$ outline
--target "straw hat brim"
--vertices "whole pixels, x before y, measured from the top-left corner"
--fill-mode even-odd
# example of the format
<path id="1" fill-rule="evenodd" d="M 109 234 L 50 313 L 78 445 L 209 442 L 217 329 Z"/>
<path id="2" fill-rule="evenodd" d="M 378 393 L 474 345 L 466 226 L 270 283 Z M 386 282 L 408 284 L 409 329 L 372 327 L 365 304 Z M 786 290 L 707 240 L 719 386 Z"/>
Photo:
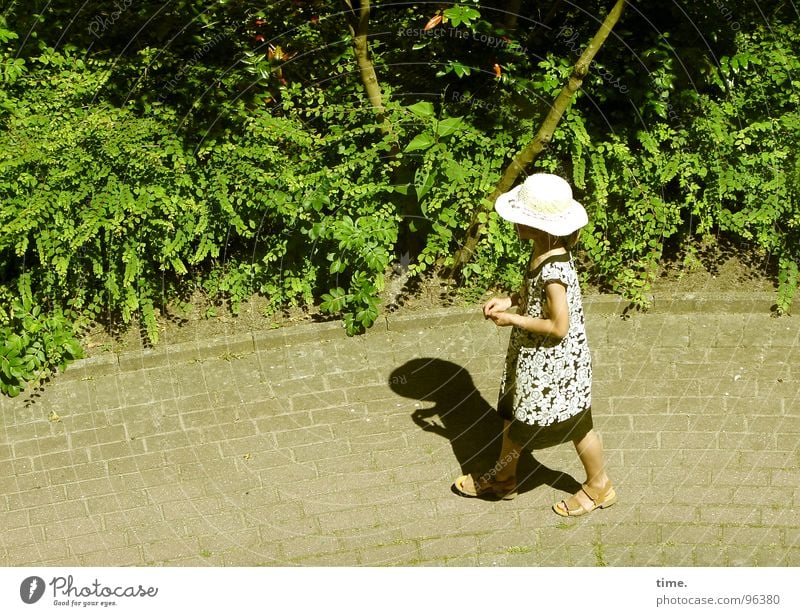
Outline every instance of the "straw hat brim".
<path id="1" fill-rule="evenodd" d="M 519 203 L 517 198 L 522 184 L 497 197 L 494 207 L 497 213 L 504 219 L 510 222 L 520 224 L 542 230 L 554 236 L 566 236 L 588 224 L 588 216 L 584 207 L 578 202 L 572 199 L 570 205 L 565 211 L 558 214 L 547 214 L 535 212 Z"/>

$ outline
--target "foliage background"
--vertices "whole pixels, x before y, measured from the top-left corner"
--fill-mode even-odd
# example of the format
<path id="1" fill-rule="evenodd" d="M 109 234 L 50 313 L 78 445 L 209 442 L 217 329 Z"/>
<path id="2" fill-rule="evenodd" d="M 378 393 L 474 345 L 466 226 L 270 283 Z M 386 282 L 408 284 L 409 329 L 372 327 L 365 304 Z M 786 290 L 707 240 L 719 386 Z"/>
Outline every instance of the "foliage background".
<path id="1" fill-rule="evenodd" d="M 383 111 L 371 109 L 360 78 L 344 1 L 298 0 L 264 3 L 236 0 L 76 2 L 35 0 L 8 4 L 0 19 L 0 269 L 0 389 L 11 396 L 82 355 L 77 334 L 90 323 L 141 324 L 152 343 L 158 339 L 158 317 L 199 289 L 234 309 L 254 293 L 267 297 L 269 310 L 315 303 L 341 320 L 351 335 L 373 324 L 379 313 L 378 297 L 391 266 L 408 265 L 411 277 L 447 268 L 466 231 L 473 209 L 492 189 L 510 160 L 531 138 L 611 3 L 563 1 L 506 3 L 466 0 L 460 4 L 374 2 L 370 18 L 369 49 L 382 93 Z M 777 262 L 777 310 L 789 312 L 798 281 L 800 206 L 800 19 L 791 3 L 718 2 L 703 3 L 631 2 L 535 168 L 567 176 L 591 216 L 579 249 L 585 278 L 642 306 L 665 253 L 680 253 L 690 262 L 700 247 L 727 237 L 742 239 Z M 517 284 L 523 252 L 510 227 L 489 214 L 476 258 L 462 271 L 468 288 L 511 287 Z M 446 18 L 427 32 L 424 25 L 436 14 Z"/>

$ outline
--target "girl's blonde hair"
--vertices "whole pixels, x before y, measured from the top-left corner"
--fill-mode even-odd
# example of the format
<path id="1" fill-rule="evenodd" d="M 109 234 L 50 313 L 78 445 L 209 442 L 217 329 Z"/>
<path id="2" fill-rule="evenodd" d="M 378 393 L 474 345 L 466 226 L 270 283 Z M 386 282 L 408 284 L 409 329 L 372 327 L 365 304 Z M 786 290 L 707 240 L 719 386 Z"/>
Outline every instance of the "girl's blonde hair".
<path id="1" fill-rule="evenodd" d="M 579 240 L 581 229 L 577 229 L 577 230 L 568 235 L 564 236 L 560 236 L 559 240 L 560 239 L 568 250 L 572 250 L 577 244 Z"/>

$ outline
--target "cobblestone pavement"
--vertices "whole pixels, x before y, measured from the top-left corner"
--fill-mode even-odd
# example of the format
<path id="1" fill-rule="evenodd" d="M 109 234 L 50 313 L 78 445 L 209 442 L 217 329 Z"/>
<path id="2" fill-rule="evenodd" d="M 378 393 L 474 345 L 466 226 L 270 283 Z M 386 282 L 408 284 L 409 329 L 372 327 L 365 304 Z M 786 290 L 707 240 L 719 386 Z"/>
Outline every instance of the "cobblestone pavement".
<path id="1" fill-rule="evenodd" d="M 594 419 L 606 447 L 609 470 L 619 493 L 619 504 L 578 519 L 561 519 L 549 509 L 584 478 L 571 444 L 538 451 L 521 459 L 522 492 L 516 500 L 495 502 L 456 497 L 449 488 L 457 474 L 491 467 L 499 450 L 499 421 L 493 412 L 508 335 L 473 311 L 450 309 L 391 319 L 360 337 L 346 339 L 338 324 L 316 324 L 78 362 L 35 395 L 0 400 L 0 563 L 4 565 L 213 565 L 579 565 L 583 566 L 800 565 L 800 400 L 800 329 L 794 317 L 772 318 L 761 303 L 684 300 L 621 319 L 617 302 L 587 298 L 588 328 L 594 363 Z"/>

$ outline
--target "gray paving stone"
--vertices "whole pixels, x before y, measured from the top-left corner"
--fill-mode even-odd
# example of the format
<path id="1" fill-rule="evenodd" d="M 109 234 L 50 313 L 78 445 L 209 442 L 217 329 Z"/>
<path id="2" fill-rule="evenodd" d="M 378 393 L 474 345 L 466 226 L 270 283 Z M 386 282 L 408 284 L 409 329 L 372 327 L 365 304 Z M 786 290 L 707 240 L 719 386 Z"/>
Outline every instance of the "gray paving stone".
<path id="1" fill-rule="evenodd" d="M 0 559 L 4 566 L 11 566 L 15 565 L 19 566 L 42 565 L 50 560 L 65 561 L 70 558 L 70 542 L 65 540 L 58 540 L 52 541 L 46 540 L 44 541 L 38 541 L 34 544 L 17 545 L 15 546 L 10 545 L 6 547 L 6 554 L 5 559 Z"/>
<path id="2" fill-rule="evenodd" d="M 478 545 L 481 553 L 514 554 L 519 554 L 534 553 L 538 547 L 538 538 L 536 533 L 528 532 L 523 532 L 518 528 L 513 529 L 501 530 L 483 534 L 478 537 Z"/>
<path id="3" fill-rule="evenodd" d="M 778 446 L 778 437 L 774 433 L 768 432 L 752 432 L 748 433 L 728 432 L 722 432 L 719 436 L 719 440 L 720 448 L 728 450 L 743 451 L 772 450 L 778 449 L 789 450 L 794 450 L 796 445 L 784 448 Z"/>
<path id="4" fill-rule="evenodd" d="M 784 470 L 798 465 L 798 458 L 796 452 L 792 453 L 784 451 L 753 451 L 749 452 L 743 452 L 740 463 L 742 468 L 756 468 L 777 469 Z"/>
<path id="5" fill-rule="evenodd" d="M 669 407 L 669 397 L 645 397 L 633 396 L 619 392 L 613 392 L 608 398 L 611 411 L 614 415 L 619 415 L 658 414 L 662 414 L 668 411 Z"/>
<path id="6" fill-rule="evenodd" d="M 312 443 L 324 443 L 334 440 L 333 432 L 330 426 L 326 425 L 318 425 L 305 428 L 300 428 L 289 430 L 285 430 L 274 433 L 275 442 L 279 448 L 290 448 L 300 445 L 306 445 Z"/>
<path id="7" fill-rule="evenodd" d="M 332 407 L 337 408 L 343 407 L 354 402 L 364 402 L 369 400 L 351 398 L 345 394 L 345 390 L 333 390 L 311 393 L 304 393 L 293 395 L 289 398 L 289 404 L 293 412 L 303 411 L 317 409 L 323 409 Z M 378 388 L 382 391 L 384 398 L 389 396 L 385 387 L 379 386 Z"/>
<path id="8" fill-rule="evenodd" d="M 641 504 L 638 506 L 639 512 L 639 522 L 643 524 L 651 524 L 659 522 L 664 523 L 695 523 L 699 521 L 699 513 L 698 508 L 694 505 L 688 505 L 674 504 L 670 503 L 665 505 Z"/>
<path id="9" fill-rule="evenodd" d="M 661 542 L 666 545 L 716 545 L 721 542 L 722 532 L 722 526 L 714 524 L 704 523 L 693 522 L 680 522 L 673 524 L 661 524 Z"/>
<path id="10" fill-rule="evenodd" d="M 276 433 L 282 431 L 304 428 L 314 425 L 328 425 L 333 418 L 326 416 L 317 417 L 314 413 L 306 411 L 292 413 L 268 416 L 269 417 L 261 417 L 255 420 L 255 424 L 256 428 L 259 433 Z"/>
<path id="11" fill-rule="evenodd" d="M 362 439 L 350 438 L 348 441 L 350 453 L 359 454 L 372 454 L 376 453 L 376 447 L 386 451 L 401 449 L 409 450 L 409 438 L 405 432 L 399 433 L 394 433 L 384 432 L 377 435 L 372 434 Z M 376 460 L 377 465 L 381 462 Z"/>
<path id="12" fill-rule="evenodd" d="M 284 566 L 287 564 L 282 557 L 276 554 L 276 549 L 271 546 L 261 545 L 253 549 L 236 548 L 230 549 L 218 555 L 207 556 L 207 552 L 201 550 L 201 555 L 206 565 L 215 566 L 228 566 L 243 567 Z"/>
<path id="13" fill-rule="evenodd" d="M 5 529 L 17 529 L 26 527 L 30 521 L 31 525 L 39 524 L 48 519 L 52 519 L 52 511 L 48 511 L 46 517 L 36 514 L 30 519 L 31 511 L 39 512 L 43 508 L 37 508 L 27 511 L 23 510 L 11 511 L 0 511 L 0 528 Z"/>
<path id="14" fill-rule="evenodd" d="M 798 487 L 800 408 L 795 382 L 800 376 L 800 331 L 785 321 L 754 312 L 714 313 L 706 299 L 659 301 L 660 309 L 624 320 L 587 309 L 595 369 L 594 412 L 621 500 L 617 506 L 578 520 L 558 520 L 548 508 L 566 493 L 544 485 L 503 504 L 458 498 L 449 491 L 450 483 L 475 454 L 439 434 L 423 431 L 411 421 L 414 410 L 452 403 L 402 396 L 391 390 L 393 369 L 419 357 L 439 358 L 465 368 L 486 404 L 495 402 L 509 331 L 499 331 L 475 314 L 443 311 L 432 329 L 429 321 L 409 319 L 349 340 L 337 324 L 314 325 L 244 338 L 244 353 L 234 338 L 117 358 L 89 374 L 89 365 L 78 365 L 74 376 L 48 384 L 34 408 L 4 398 L 0 424 L 0 475 L 0 521 L 11 540 L 0 552 L 3 564 L 120 565 L 172 564 L 180 566 L 327 565 L 639 566 L 758 565 L 798 566 Z M 548 468 L 581 478 L 573 448 L 567 445 L 535 454 Z M 429 369 L 430 382 L 416 381 L 435 392 L 442 378 Z M 50 409 L 61 415 L 61 422 L 46 421 Z M 687 311 L 702 304 L 703 315 Z"/>
<path id="15" fill-rule="evenodd" d="M 138 546 L 131 547 L 119 547 L 107 549 L 101 549 L 95 552 L 75 553 L 72 555 L 77 557 L 81 566 L 102 567 L 111 567 L 140 566 L 143 564 L 142 549 Z"/>
<path id="16" fill-rule="evenodd" d="M 27 509 L 27 519 L 30 526 L 43 526 L 63 520 L 78 518 L 84 518 L 91 513 L 85 501 L 82 500 L 78 501 L 70 501 L 63 503 L 43 505 Z M 16 528 L 19 526 L 14 525 L 4 526 L 4 528 Z M 10 524 L 14 524 L 14 519 L 9 519 Z M 21 513 L 26 513 L 25 512 L 10 512 L 10 514 Z"/>
<path id="17" fill-rule="evenodd" d="M 377 526 L 379 519 L 374 509 L 363 506 L 357 509 L 323 513 L 318 516 L 319 524 L 320 528 L 323 533 L 331 533 L 335 531 L 360 528 L 361 529 L 373 527 Z"/>
<path id="18" fill-rule="evenodd" d="M 359 565 L 357 553 L 351 552 L 336 552 L 334 553 L 329 553 L 303 557 L 292 560 L 289 564 L 308 567 L 345 566 L 353 567 Z"/>
<path id="19" fill-rule="evenodd" d="M 66 495 L 66 491 L 63 485 L 47 487 L 35 487 L 26 491 L 9 494 L 7 496 L 7 511 L 12 511 L 22 509 L 27 509 L 36 506 L 63 502 L 67 500 Z"/>
<path id="20" fill-rule="evenodd" d="M 40 437 L 35 439 L 18 441 L 13 444 L 14 457 L 33 457 L 38 456 L 45 452 L 49 453 L 70 450 L 70 445 L 65 434 L 56 436 Z"/>
<path id="21" fill-rule="evenodd" d="M 796 537 L 795 532 L 797 527 L 800 526 L 800 503 L 794 503 L 790 505 L 772 505 L 761 510 L 761 522 L 764 527 L 776 527 L 785 529 L 787 544 L 790 543 L 790 538 Z"/>
<path id="22" fill-rule="evenodd" d="M 121 549 L 128 547 L 125 533 L 121 531 L 107 531 L 100 529 L 95 529 L 87 533 L 78 532 L 85 529 L 77 526 L 74 528 L 64 529 L 64 538 L 69 539 L 70 553 L 74 556 L 116 549 Z M 56 533 L 53 538 L 57 538 Z"/>
<path id="23" fill-rule="evenodd" d="M 594 566 L 622 567 L 645 566 L 656 566 L 661 564 L 661 558 L 659 552 L 651 549 L 645 554 L 641 554 L 637 555 L 634 550 L 636 546 L 611 545 L 607 546 L 603 545 L 602 550 L 596 550 L 594 554 Z"/>
<path id="24" fill-rule="evenodd" d="M 359 548 L 357 554 L 359 564 L 366 566 L 396 566 L 402 563 L 418 561 L 420 558 L 419 550 L 416 542 L 407 542 L 405 543 L 391 544 L 374 546 Z"/>
<path id="25" fill-rule="evenodd" d="M 107 461 L 107 473 L 112 479 L 117 476 L 128 474 L 137 473 L 162 467 L 165 463 L 164 454 L 157 452 L 151 453 L 137 453 L 131 456 L 122 458 L 111 459 Z M 96 454 L 94 454 L 89 450 L 93 460 Z M 76 471 L 76 476 L 80 479 L 80 473 Z M 100 453 L 102 454 L 102 448 Z"/>
<path id="26" fill-rule="evenodd" d="M 712 523 L 721 525 L 730 524 L 760 524 L 762 517 L 760 509 L 751 507 L 727 505 L 723 504 L 704 505 L 700 510 L 700 519 L 702 523 Z"/>
<path id="27" fill-rule="evenodd" d="M 351 449 L 348 443 L 340 441 L 332 441 L 315 444 L 292 447 L 293 459 L 299 463 L 323 460 L 330 458 L 338 458 L 351 453 Z"/>
<path id="28" fill-rule="evenodd" d="M 776 449 L 779 451 L 796 452 L 800 449 L 800 445 L 798 442 L 798 436 L 794 434 L 776 434 Z M 758 439 L 758 442 L 763 442 L 768 440 L 766 436 L 761 434 L 753 435 L 752 439 Z"/>
<path id="29" fill-rule="evenodd" d="M 102 514 L 103 527 L 108 530 L 129 530 L 138 526 L 143 526 L 159 522 L 162 520 L 160 512 L 156 507 L 149 506 L 132 509 L 121 510 L 112 512 L 106 514 Z"/>
<path id="30" fill-rule="evenodd" d="M 798 483 L 798 471 L 795 470 L 774 469 L 769 472 L 770 479 L 769 484 L 773 486 L 784 487 L 795 487 Z M 760 485 L 764 485 L 768 482 L 760 482 Z"/>
<path id="31" fill-rule="evenodd" d="M 331 531 L 330 535 L 336 536 L 343 551 L 354 551 L 371 546 L 399 545 L 400 544 L 406 545 L 412 543 L 402 537 L 401 529 L 395 527 L 377 524 L 371 526 L 367 526 L 360 528 L 349 528 Z"/>
<path id="32" fill-rule="evenodd" d="M 163 541 L 152 543 L 143 543 L 141 547 L 145 564 L 164 565 L 182 558 L 196 558 L 200 552 L 199 541 L 194 538 L 182 538 L 178 540 Z"/>
<path id="33" fill-rule="evenodd" d="M 734 546 L 727 546 L 725 550 L 727 562 L 727 566 L 733 566 L 740 567 L 744 566 L 757 567 L 769 567 L 786 566 L 786 554 L 784 550 L 779 549 L 769 546 L 750 547 L 749 546 Z"/>
<path id="34" fill-rule="evenodd" d="M 419 553 L 422 561 L 430 560 L 449 559 L 466 557 L 468 558 L 475 557 L 478 547 L 478 536 L 455 535 L 444 538 L 437 538 L 423 539 L 419 541 Z"/>
<path id="35" fill-rule="evenodd" d="M 318 535 L 314 536 L 300 536 L 287 540 L 281 542 L 282 552 L 289 561 L 293 561 L 314 556 L 339 552 L 339 543 L 336 537 L 325 535 Z M 336 560 L 341 564 L 341 554 Z"/>
<path id="36" fill-rule="evenodd" d="M 709 450 L 714 450 L 719 449 L 719 440 L 722 436 L 717 432 L 678 432 L 664 431 L 660 433 L 660 448 L 667 450 L 673 450 L 677 451 L 690 449 Z"/>
<path id="37" fill-rule="evenodd" d="M 3 545 L 7 548 L 34 545 L 44 541 L 44 526 L 29 526 L 27 527 L 5 530 L 3 533 Z"/>
<path id="38" fill-rule="evenodd" d="M 262 519 L 260 524 L 257 527 L 262 544 L 269 545 L 278 545 L 280 542 L 297 538 L 308 537 L 315 537 L 321 534 L 317 518 L 301 518 L 277 520 Z M 250 519 L 250 524 L 254 523 L 254 520 Z"/>
<path id="39" fill-rule="evenodd" d="M 652 564 L 658 564 L 669 567 L 692 567 L 695 563 L 695 547 L 691 545 L 663 545 L 658 547 L 658 551 L 660 558 L 660 562 Z"/>
<path id="40" fill-rule="evenodd" d="M 125 531 L 126 543 L 129 545 L 140 545 L 144 543 L 156 542 L 160 541 L 181 540 L 187 536 L 183 524 L 179 521 L 171 523 L 160 521 L 151 524 L 139 525 L 140 524 L 133 525 Z"/>

